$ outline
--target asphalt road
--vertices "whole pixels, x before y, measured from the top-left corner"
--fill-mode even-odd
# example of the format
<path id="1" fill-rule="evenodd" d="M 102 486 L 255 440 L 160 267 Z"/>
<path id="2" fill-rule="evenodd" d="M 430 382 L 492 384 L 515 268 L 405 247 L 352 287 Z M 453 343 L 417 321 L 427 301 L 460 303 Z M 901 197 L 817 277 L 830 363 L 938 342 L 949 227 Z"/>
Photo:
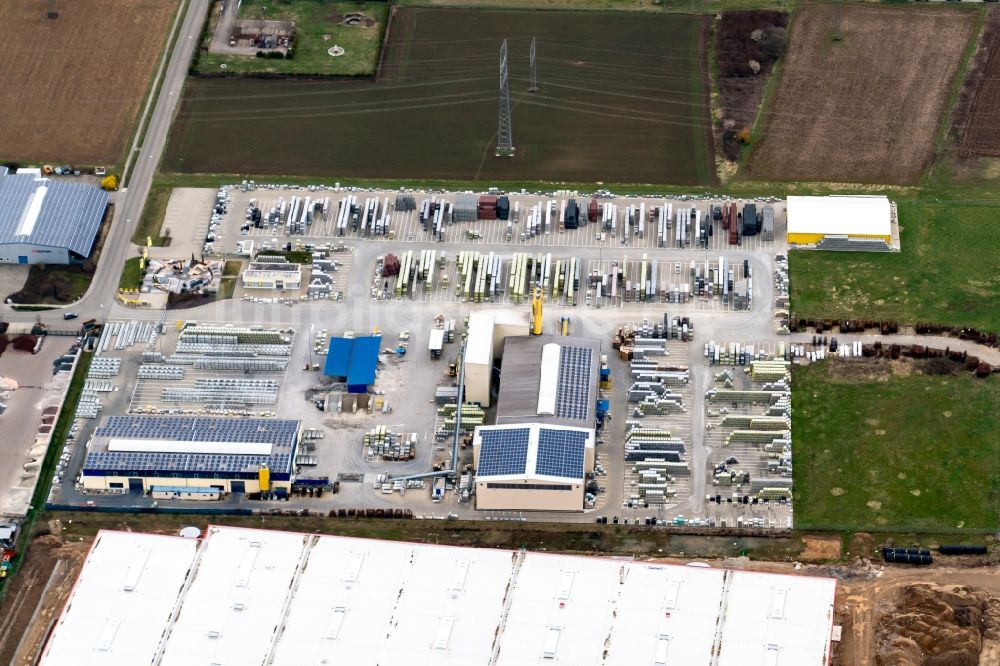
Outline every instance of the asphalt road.
<path id="1" fill-rule="evenodd" d="M 191 60 L 207 17 L 209 0 L 189 0 L 187 10 L 182 20 L 179 36 L 170 55 L 163 75 L 161 92 L 151 114 L 143 145 L 139 148 L 128 182 L 128 187 L 117 193 L 112 227 L 105 241 L 98 267 L 89 289 L 79 301 L 63 308 L 79 313 L 82 318 L 105 318 L 112 307 L 123 263 L 135 251 L 131 238 L 147 197 L 161 158 Z M 39 312 L 18 312 L 6 305 L 0 305 L 0 312 L 5 320 L 11 322 L 35 322 Z M 58 324 L 62 322 L 61 312 L 56 310 L 40 316 L 43 322 Z"/>

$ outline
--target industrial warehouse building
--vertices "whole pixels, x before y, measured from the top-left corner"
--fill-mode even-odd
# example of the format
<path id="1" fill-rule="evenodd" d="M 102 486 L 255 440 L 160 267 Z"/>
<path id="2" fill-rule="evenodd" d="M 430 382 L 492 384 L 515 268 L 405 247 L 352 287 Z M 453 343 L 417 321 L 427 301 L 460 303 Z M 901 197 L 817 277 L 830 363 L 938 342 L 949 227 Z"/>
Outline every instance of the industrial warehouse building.
<path id="1" fill-rule="evenodd" d="M 94 432 L 88 446 L 82 469 L 82 486 L 89 491 L 147 491 L 161 497 L 187 498 L 194 490 L 182 492 L 181 488 L 200 489 L 203 493 L 260 492 L 288 493 L 293 479 L 295 453 L 301 430 L 300 421 L 275 419 L 138 415 L 109 417 Z"/>
<path id="2" fill-rule="evenodd" d="M 381 346 L 381 336 L 366 336 L 353 338 L 333 337 L 330 340 L 323 374 L 338 381 L 346 382 L 349 393 L 364 394 L 374 384 Z"/>
<path id="3" fill-rule="evenodd" d="M 473 441 L 474 465 L 476 472 L 476 508 L 484 510 L 525 510 L 580 511 L 584 506 L 585 474 L 594 470 L 594 430 L 568 427 L 549 427 L 538 424 L 477 427 Z"/>
<path id="4" fill-rule="evenodd" d="M 496 426 L 478 426 L 473 440 L 476 502 L 477 509 L 579 511 L 583 509 L 587 473 L 593 472 L 595 457 L 595 433 L 601 344 L 597 340 L 552 336 L 510 337 L 504 340 L 501 375 L 496 411 Z"/>
<path id="5" fill-rule="evenodd" d="M 822 666 L 830 661 L 836 581 L 832 579 L 519 551 L 468 548 L 212 526 L 203 540 L 105 531 L 98 534 L 69 599 L 42 649 L 41 666 L 77 666 L 81 664 L 150 664 L 156 666 L 199 664 L 405 664 L 472 666 L 526 666 L 545 662 L 580 666 Z"/>
<path id="6" fill-rule="evenodd" d="M 0 167 L 0 263 L 29 264 L 60 264 L 83 263 L 90 255 L 108 203 L 108 194 L 97 187 L 85 184 L 45 178 L 34 172 L 9 173 L 8 168 Z"/>
<path id="7" fill-rule="evenodd" d="M 892 247 L 892 230 L 896 214 L 895 206 L 884 196 L 789 196 L 787 202 L 787 240 L 790 245 L 807 246 L 828 250 L 888 251 Z"/>
<path id="8" fill-rule="evenodd" d="M 466 402 L 480 403 L 484 407 L 489 407 L 491 403 L 491 386 L 495 359 L 500 356 L 506 338 L 514 336 L 526 336 L 530 333 L 527 312 L 495 311 L 475 311 L 469 315 L 468 332 L 464 360 L 464 396 Z"/>
<path id="9" fill-rule="evenodd" d="M 301 289 L 302 279 L 301 264 L 288 262 L 280 257 L 269 257 L 267 261 L 251 261 L 241 277 L 243 288 L 258 289 L 296 290 Z"/>

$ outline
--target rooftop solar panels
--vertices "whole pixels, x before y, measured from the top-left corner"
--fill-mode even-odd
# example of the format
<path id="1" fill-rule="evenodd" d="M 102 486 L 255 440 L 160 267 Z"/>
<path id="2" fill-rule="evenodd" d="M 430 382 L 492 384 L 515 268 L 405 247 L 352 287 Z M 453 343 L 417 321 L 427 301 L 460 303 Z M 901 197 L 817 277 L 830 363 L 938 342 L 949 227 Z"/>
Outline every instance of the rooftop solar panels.
<path id="1" fill-rule="evenodd" d="M 538 436 L 538 449 L 535 468 L 535 473 L 539 475 L 554 476 L 569 478 L 582 478 L 584 474 L 584 459 L 586 442 L 589 436 L 587 432 L 572 430 L 545 428 L 540 428 Z"/>
<path id="2" fill-rule="evenodd" d="M 489 429 L 482 432 L 482 442 L 479 462 L 478 475 L 483 476 L 515 475 L 525 473 L 530 435 L 530 428 L 506 428 L 504 429 Z"/>
<path id="3" fill-rule="evenodd" d="M 558 385 L 556 395 L 556 416 L 562 418 L 585 419 L 589 409 L 592 359 L 591 350 L 583 347 L 562 346 L 560 352 Z"/>
<path id="4" fill-rule="evenodd" d="M 272 445 L 271 455 L 228 453 L 184 453 L 109 451 L 101 447 L 94 447 L 88 452 L 84 464 L 84 474 L 116 472 L 143 475 L 159 473 L 192 473 L 211 474 L 255 473 L 262 465 L 266 465 L 277 475 L 291 472 L 294 450 L 300 425 L 300 421 L 273 419 L 239 419 L 211 417 L 139 416 L 112 416 L 95 431 L 95 439 L 157 439 L 188 442 L 268 443 Z"/>

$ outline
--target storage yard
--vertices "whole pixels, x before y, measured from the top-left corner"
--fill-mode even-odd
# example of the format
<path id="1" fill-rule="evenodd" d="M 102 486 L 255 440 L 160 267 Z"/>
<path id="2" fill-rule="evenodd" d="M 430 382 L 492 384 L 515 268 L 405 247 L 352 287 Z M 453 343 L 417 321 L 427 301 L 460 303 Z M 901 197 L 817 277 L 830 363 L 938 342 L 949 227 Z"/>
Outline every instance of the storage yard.
<path id="1" fill-rule="evenodd" d="M 12 1 L 2 3 L 5 26 L 5 43 L 9 51 L 0 79 L 0 115 L 4 120 L 0 133 L 0 144 L 7 159 L 65 162 L 82 165 L 109 165 L 120 161 L 163 48 L 178 5 L 178 0 L 92 0 L 58 4 L 58 19 L 46 19 L 44 5 Z"/>
<path id="2" fill-rule="evenodd" d="M 977 14 L 972 11 L 884 7 L 812 5 L 801 8 L 794 16 L 788 48 L 774 94 L 765 111 L 762 138 L 757 141 L 747 165 L 754 178 L 783 181 L 914 183 L 927 167 L 946 106 L 967 47 L 976 32 Z M 840 16 L 840 42 L 830 38 Z"/>
<path id="3" fill-rule="evenodd" d="M 707 70 L 702 42 L 703 16 L 576 12 L 435 10 L 401 7 L 392 20 L 380 81 L 190 80 L 187 85 L 164 165 L 176 172 L 234 172 L 315 174 L 350 173 L 352 177 L 407 177 L 494 180 L 560 179 L 578 181 L 709 183 L 714 181 L 708 107 Z M 508 39 L 514 158 L 496 159 L 499 47 L 504 38 Z M 529 49 L 532 38 L 537 40 L 539 92 L 529 93 Z M 280 98 L 281 105 L 257 103 Z"/>

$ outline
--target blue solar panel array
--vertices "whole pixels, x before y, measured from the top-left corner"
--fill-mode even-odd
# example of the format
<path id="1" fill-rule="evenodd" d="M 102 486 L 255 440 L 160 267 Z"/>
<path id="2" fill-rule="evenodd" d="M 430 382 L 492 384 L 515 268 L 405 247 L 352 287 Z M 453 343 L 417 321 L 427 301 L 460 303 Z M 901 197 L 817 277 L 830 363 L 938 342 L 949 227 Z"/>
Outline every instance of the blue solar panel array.
<path id="1" fill-rule="evenodd" d="M 521 474 L 525 473 L 530 432 L 530 428 L 487 429 L 481 432 L 481 442 L 479 460 L 479 466 L 477 472 L 479 476 L 491 476 Z"/>
<path id="2" fill-rule="evenodd" d="M 535 472 L 541 475 L 583 479 L 584 474 L 585 447 L 588 436 L 588 432 L 547 428 L 540 428 L 539 433 L 538 449 Z"/>
<path id="3" fill-rule="evenodd" d="M 274 473 L 289 473 L 292 468 L 294 451 L 300 422 L 292 420 L 266 419 L 238 419 L 213 417 L 138 416 L 112 416 L 100 427 L 95 430 L 96 437 L 182 441 L 227 442 L 266 442 L 272 445 L 271 455 L 262 455 L 92 451 L 87 454 L 84 464 L 84 471 L 127 471 L 133 473 L 187 472 L 200 474 L 254 472 L 262 465 L 267 465 Z"/>
<path id="4" fill-rule="evenodd" d="M 33 175 L 7 174 L 6 169 L 0 169 L 0 244 L 17 243 L 67 248 L 84 257 L 88 256 L 108 202 L 108 194 L 96 186 L 53 179 L 38 182 Z M 17 236 L 17 231 L 24 213 L 37 189 L 43 185 L 48 188 L 36 222 L 30 234 Z"/>
<path id="5" fill-rule="evenodd" d="M 586 419 L 590 405 L 591 399 L 590 395 L 592 356 L 590 349 L 580 347 L 562 346 L 560 353 L 560 361 L 556 400 L 556 406 L 555 415 L 560 418 Z"/>

